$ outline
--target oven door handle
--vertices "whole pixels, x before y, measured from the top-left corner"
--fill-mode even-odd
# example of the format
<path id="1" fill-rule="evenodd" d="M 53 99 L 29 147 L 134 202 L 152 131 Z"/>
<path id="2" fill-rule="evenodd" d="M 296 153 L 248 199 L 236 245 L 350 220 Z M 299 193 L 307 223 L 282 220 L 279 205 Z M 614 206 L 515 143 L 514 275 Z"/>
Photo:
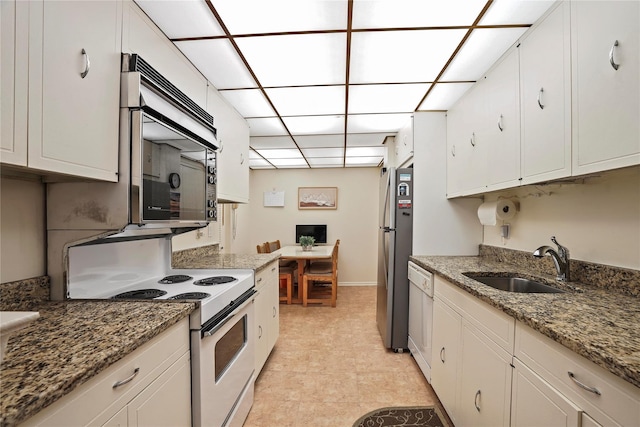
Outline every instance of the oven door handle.
<path id="1" fill-rule="evenodd" d="M 233 319 L 236 315 L 248 305 L 253 303 L 254 299 L 252 296 L 244 301 L 225 317 L 224 319 L 207 329 L 202 329 L 201 333 L 203 337 L 208 337 L 214 334 L 220 329 L 228 322 Z"/>

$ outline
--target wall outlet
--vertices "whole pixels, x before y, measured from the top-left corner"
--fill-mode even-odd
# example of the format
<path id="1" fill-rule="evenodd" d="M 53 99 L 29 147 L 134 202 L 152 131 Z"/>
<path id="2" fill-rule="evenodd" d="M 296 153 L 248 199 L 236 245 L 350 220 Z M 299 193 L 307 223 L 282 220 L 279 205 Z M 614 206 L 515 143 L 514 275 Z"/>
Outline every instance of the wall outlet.
<path id="1" fill-rule="evenodd" d="M 510 233 L 510 225 L 508 224 L 506 224 L 501 226 L 501 237 L 505 239 L 509 239 Z"/>

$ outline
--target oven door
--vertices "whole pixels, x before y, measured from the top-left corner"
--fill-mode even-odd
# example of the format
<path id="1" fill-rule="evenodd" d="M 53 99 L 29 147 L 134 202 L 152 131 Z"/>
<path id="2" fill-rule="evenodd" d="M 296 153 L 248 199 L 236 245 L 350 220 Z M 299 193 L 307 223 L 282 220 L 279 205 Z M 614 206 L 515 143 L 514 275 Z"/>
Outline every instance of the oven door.
<path id="1" fill-rule="evenodd" d="M 246 417 L 251 406 L 253 395 L 255 358 L 254 327 L 254 300 L 251 298 L 244 302 L 214 327 L 191 332 L 192 350 L 193 419 L 195 427 L 211 427 L 241 425 Z"/>

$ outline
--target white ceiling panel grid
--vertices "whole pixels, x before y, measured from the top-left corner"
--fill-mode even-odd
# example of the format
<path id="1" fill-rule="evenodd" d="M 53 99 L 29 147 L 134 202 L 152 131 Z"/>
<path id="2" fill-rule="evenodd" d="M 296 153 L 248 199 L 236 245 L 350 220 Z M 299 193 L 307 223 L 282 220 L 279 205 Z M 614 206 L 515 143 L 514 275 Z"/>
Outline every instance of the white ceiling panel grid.
<path id="1" fill-rule="evenodd" d="M 445 111 L 452 107 L 466 92 L 554 3 L 549 0 L 152 0 L 134 0 L 235 109 L 246 119 L 250 130 L 250 169 L 281 168 L 375 167 L 380 165 L 388 147 L 384 141 L 408 124 L 415 111 Z"/>

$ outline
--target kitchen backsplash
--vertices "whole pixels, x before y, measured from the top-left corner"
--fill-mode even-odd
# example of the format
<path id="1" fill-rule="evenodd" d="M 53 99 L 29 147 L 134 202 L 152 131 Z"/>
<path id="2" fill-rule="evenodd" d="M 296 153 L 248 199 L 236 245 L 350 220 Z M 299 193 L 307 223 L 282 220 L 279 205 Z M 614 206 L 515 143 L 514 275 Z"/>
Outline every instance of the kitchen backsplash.
<path id="1" fill-rule="evenodd" d="M 43 302 L 49 300 L 50 291 L 49 276 L 42 276 L 33 278 L 0 284 L 0 311 L 29 311 L 38 306 Z"/>
<path id="2" fill-rule="evenodd" d="M 190 268 L 194 260 L 198 260 L 216 255 L 219 253 L 219 245 L 217 244 L 210 245 L 187 249 L 172 252 L 172 259 L 171 264 L 172 268 Z"/>
<path id="3" fill-rule="evenodd" d="M 570 259 L 570 273 L 571 281 L 589 284 L 613 291 L 640 298 L 640 271 Z M 479 254 L 480 256 L 487 257 L 502 262 L 518 266 L 535 271 L 542 274 L 555 274 L 555 268 L 551 257 L 535 258 L 531 252 L 515 250 L 481 244 Z"/>

